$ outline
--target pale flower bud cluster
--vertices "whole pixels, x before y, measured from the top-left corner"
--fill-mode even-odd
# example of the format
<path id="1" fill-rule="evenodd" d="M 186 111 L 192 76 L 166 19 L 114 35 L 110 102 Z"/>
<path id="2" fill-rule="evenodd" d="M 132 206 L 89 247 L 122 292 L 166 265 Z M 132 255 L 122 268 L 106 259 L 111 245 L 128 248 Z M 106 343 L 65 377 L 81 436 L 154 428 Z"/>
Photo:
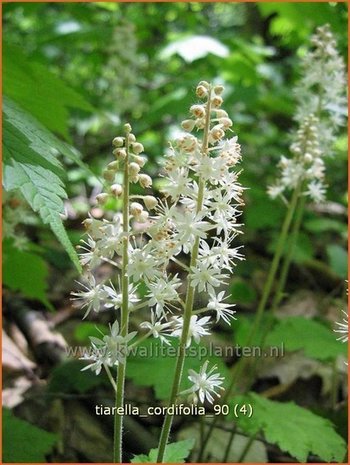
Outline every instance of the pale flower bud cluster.
<path id="1" fill-rule="evenodd" d="M 107 262 L 119 269 L 121 260 L 123 240 L 123 232 L 122 217 L 119 213 L 112 218 L 99 220 L 90 216 L 83 223 L 87 232 L 87 238 L 78 246 L 80 250 L 80 261 L 86 272 L 86 283 L 82 285 L 83 290 L 72 295 L 80 302 L 81 306 L 87 309 L 85 316 L 91 311 L 98 312 L 102 309 L 109 308 L 112 299 L 114 308 L 119 308 L 120 306 L 115 297 L 117 291 L 109 285 L 103 284 L 96 284 L 93 274 L 94 269 L 102 263 Z M 132 133 L 132 127 L 127 123 L 124 128 L 126 133 L 124 137 L 118 136 L 113 139 L 115 161 L 109 162 L 104 172 L 104 179 L 111 184 L 105 191 L 96 196 L 96 201 L 101 205 L 105 204 L 110 197 L 123 197 L 123 188 L 121 184 L 115 182 L 116 174 L 123 171 L 127 168 L 130 183 L 138 183 L 144 189 L 151 187 L 152 181 L 150 177 L 141 171 L 146 159 L 141 154 L 144 150 L 143 145 L 136 141 L 136 137 Z M 158 203 L 156 198 L 150 195 L 139 195 L 137 201 L 131 201 L 128 208 L 132 219 L 138 222 L 143 223 L 147 221 L 150 210 L 154 209 Z M 131 288 L 129 296 L 129 302 L 131 306 L 137 301 L 134 293 L 135 289 Z"/>
<path id="2" fill-rule="evenodd" d="M 226 137 L 233 124 L 225 111 L 221 108 L 223 87 L 211 85 L 203 80 L 197 87 L 196 94 L 200 99 L 199 103 L 191 106 L 188 119 L 181 123 L 186 132 L 171 144 L 165 162 L 163 200 L 158 200 L 151 195 L 130 195 L 129 211 L 130 217 L 130 233 L 128 245 L 128 261 L 126 271 L 130 283 L 129 296 L 129 312 L 140 308 L 149 309 L 149 318 L 140 324 L 139 329 L 147 331 L 147 337 L 154 337 L 164 343 L 182 336 L 184 320 L 183 313 L 186 294 L 178 273 L 170 272 L 175 266 L 180 267 L 179 271 L 186 273 L 190 288 L 207 296 L 204 309 L 193 309 L 186 342 L 189 347 L 192 342 L 199 343 L 201 338 L 211 334 L 211 326 L 220 321 L 230 325 L 235 313 L 234 305 L 227 302 L 228 297 L 223 289 L 238 260 L 243 260 L 240 246 L 234 246 L 235 239 L 242 231 L 240 221 L 243 189 L 238 181 L 239 171 L 236 167 L 242 158 L 237 136 Z M 81 292 L 75 292 L 74 296 L 86 310 L 86 315 L 91 311 L 98 312 L 104 309 L 120 309 L 122 303 L 121 286 L 113 287 L 111 283 L 96 283 L 92 273 L 93 268 L 105 260 L 120 269 L 123 244 L 125 240 L 121 215 L 117 215 L 111 220 L 97 220 L 91 217 L 84 221 L 89 237 L 82 244 L 81 263 L 87 269 L 88 281 Z M 126 164 L 130 183 L 138 182 L 145 189 L 151 187 L 152 181 L 148 175 L 141 173 L 142 165 L 138 158 L 143 151 L 142 145 L 136 142 L 130 127 L 126 127 L 126 137 L 116 137 L 113 142 L 115 159 L 125 168 Z M 191 394 L 197 393 L 201 401 L 213 399 L 214 388 L 220 387 L 222 379 L 211 371 L 206 375 L 206 363 L 199 375 L 192 373 L 189 377 L 194 384 Z M 108 357 L 104 363 L 121 363 L 122 358 L 108 349 Z M 98 373 L 101 366 L 96 350 L 89 367 Z M 112 182 L 111 191 L 114 195 L 123 196 L 121 186 Z M 137 290 L 140 282 L 146 289 L 143 300 L 138 299 Z M 141 237 L 138 223 L 143 223 Z M 200 134 L 196 135 L 189 133 L 195 129 Z M 99 343 L 94 340 L 92 345 L 98 348 Z M 115 337 L 119 336 L 114 327 Z"/>
<path id="3" fill-rule="evenodd" d="M 296 140 L 291 144 L 290 148 L 293 158 L 287 158 L 282 156 L 278 166 L 280 170 L 280 177 L 278 181 L 275 185 L 269 186 L 268 193 L 274 199 L 286 191 L 295 189 L 299 183 L 304 183 L 305 189 L 305 194 L 309 196 L 311 200 L 317 203 L 323 202 L 325 198 L 326 188 L 324 183 L 325 169 L 324 161 L 322 158 L 322 152 L 319 144 L 317 127 L 318 119 L 313 114 L 305 118 L 296 134 Z"/>
<path id="4" fill-rule="evenodd" d="M 166 158 L 163 192 L 167 200 L 160 203 L 156 210 L 157 215 L 146 232 L 151 237 L 146 247 L 161 268 L 167 269 L 170 262 L 178 257 L 190 254 L 195 244 L 199 244 L 198 256 L 195 264 L 190 268 L 189 277 L 192 286 L 199 292 L 208 293 L 207 313 L 216 315 L 216 321 L 221 320 L 229 324 L 234 312 L 231 305 L 226 302 L 225 291 L 218 291 L 225 283 L 237 260 L 243 260 L 239 247 L 233 247 L 233 241 L 241 231 L 241 225 L 238 220 L 241 213 L 239 208 L 243 203 L 242 198 L 243 188 L 238 182 L 238 173 L 235 169 L 241 158 L 240 148 L 236 136 L 226 139 L 225 134 L 233 124 L 225 111 L 217 108 L 216 99 L 223 90 L 221 86 L 213 87 L 204 81 L 197 86 L 197 94 L 205 101 L 191 106 L 189 113 L 192 118 L 184 121 L 182 127 L 200 130 L 202 138 L 191 134 L 183 134 L 171 146 Z M 210 316 L 202 316 L 192 315 L 187 344 L 191 345 L 192 338 L 197 343 L 202 336 L 210 334 L 209 328 L 213 322 Z M 183 321 L 182 316 L 175 315 L 172 319 L 174 329 L 170 335 L 177 337 L 181 337 Z M 157 314 L 162 315 L 166 322 L 169 318 L 169 311 L 162 314 L 159 306 Z M 172 294 L 172 302 L 177 301 Z"/>
<path id="5" fill-rule="evenodd" d="M 346 82 L 345 65 L 337 50 L 336 43 L 328 24 L 318 28 L 311 39 L 312 47 L 302 59 L 302 76 L 295 90 L 297 105 L 295 120 L 300 124 L 290 148 L 293 157 L 288 159 L 282 155 L 279 165 L 281 172 L 280 177 L 275 184 L 268 187 L 268 192 L 271 198 L 283 196 L 287 190 L 295 189 L 300 184 L 303 188 L 303 194 L 307 195 L 313 202 L 320 203 L 325 200 L 326 186 L 324 182 L 325 172 L 324 158 L 331 154 L 337 130 L 345 121 L 347 104 L 346 97 Z"/>
<path id="6" fill-rule="evenodd" d="M 295 90 L 295 94 L 298 102 L 298 109 L 295 120 L 299 121 L 310 113 L 319 114 L 320 122 L 320 142 L 322 146 L 326 144 L 325 150 L 330 149 L 334 138 L 334 132 L 340 125 L 344 125 L 347 112 L 347 102 L 346 93 L 347 81 L 345 69 L 345 64 L 337 49 L 337 44 L 335 39 L 328 24 L 317 28 L 316 32 L 311 38 L 312 47 L 302 59 L 302 69 L 301 78 Z"/>

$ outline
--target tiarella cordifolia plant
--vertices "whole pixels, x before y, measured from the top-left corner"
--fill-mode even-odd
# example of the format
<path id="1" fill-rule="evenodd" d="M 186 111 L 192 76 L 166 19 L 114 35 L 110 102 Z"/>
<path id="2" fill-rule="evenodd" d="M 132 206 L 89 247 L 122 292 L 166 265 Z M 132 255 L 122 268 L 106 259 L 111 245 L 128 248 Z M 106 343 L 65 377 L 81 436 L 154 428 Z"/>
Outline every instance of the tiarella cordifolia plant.
<path id="1" fill-rule="evenodd" d="M 166 203 L 159 208 L 160 214 L 157 225 L 164 225 L 167 230 L 160 235 L 161 241 L 167 243 L 166 250 L 175 255 L 181 252 L 189 255 L 189 265 L 184 268 L 188 270 L 186 295 L 181 316 L 173 318 L 176 326 L 171 335 L 180 337 L 179 352 L 175 369 L 175 374 L 169 401 L 170 406 L 176 403 L 179 392 L 186 350 L 192 338 L 197 342 L 202 335 L 210 334 L 209 329 L 213 322 L 211 316 L 198 317 L 205 312 L 215 315 L 217 321 L 221 319 L 229 323 L 234 313 L 230 305 L 226 303 L 224 291 L 219 291 L 220 287 L 224 284 L 236 261 L 243 259 L 239 247 L 233 247 L 233 241 L 241 231 L 239 220 L 243 188 L 238 182 L 239 173 L 234 169 L 241 158 L 240 147 L 236 136 L 225 140 L 225 133 L 231 129 L 232 122 L 225 111 L 221 109 L 223 86 L 210 86 L 207 82 L 202 82 L 197 86 L 196 93 L 202 102 L 191 106 L 190 111 L 192 118 L 182 121 L 182 128 L 189 133 L 182 136 L 170 148 L 165 167 L 167 174 L 164 192 L 171 204 Z M 193 393 L 201 400 L 213 401 L 212 394 L 217 394 L 215 388 L 221 389 L 222 380 L 212 369 L 207 373 L 207 361 L 198 373 L 191 371 L 188 376 L 193 385 L 191 389 L 179 394 Z M 172 423 L 173 415 L 167 414 L 164 421 L 159 444 L 157 461 L 162 462 Z M 195 292 L 206 291 L 209 295 L 207 306 L 203 309 L 194 309 Z M 190 134 L 193 130 L 201 131 L 201 137 Z M 158 226 L 154 229 L 158 232 Z"/>
<path id="2" fill-rule="evenodd" d="M 295 92 L 297 103 L 297 109 L 294 120 L 299 124 L 296 133 L 292 135 L 292 142 L 290 146 L 291 158 L 282 156 L 279 163 L 280 173 L 278 181 L 267 189 L 271 198 L 281 197 L 287 205 L 286 213 L 276 245 L 275 251 L 253 322 L 245 342 L 247 346 L 252 344 L 262 321 L 274 284 L 275 288 L 271 305 L 271 313 L 276 310 L 283 296 L 293 252 L 301 224 L 305 203 L 309 199 L 316 203 L 324 201 L 326 191 L 324 158 L 330 155 L 337 131 L 344 122 L 346 111 L 346 84 L 345 65 L 337 50 L 335 41 L 328 25 L 318 28 L 311 40 L 314 49 L 307 52 L 302 61 L 302 76 Z M 246 357 L 234 365 L 231 380 L 222 402 L 232 394 L 239 378 L 249 362 Z M 203 458 L 206 446 L 219 418 L 215 417 L 203 439 L 203 445 L 198 461 Z M 250 380 L 254 370 L 250 367 Z"/>
<path id="3" fill-rule="evenodd" d="M 129 332 L 129 314 L 147 303 L 140 303 L 137 294 L 137 286 L 141 279 L 149 284 L 152 277 L 160 276 L 161 263 L 154 258 L 152 262 L 142 239 L 138 242 L 134 237 L 135 225 L 146 225 L 150 211 L 157 205 L 157 200 L 151 195 L 130 196 L 130 184 L 138 183 L 143 190 L 152 186 L 152 179 L 141 170 L 147 160 L 142 154 L 144 149 L 131 131 L 131 127 L 128 123 L 124 127 L 125 133 L 124 137 L 117 137 L 113 140 L 115 160 L 109 163 L 102 174 L 109 189 L 96 196 L 97 201 L 101 206 L 112 196 L 122 198 L 122 213 L 109 220 L 97 220 L 91 216 L 84 221 L 88 235 L 81 248 L 80 260 L 86 271 L 86 284 L 82 284 L 83 288 L 80 292 L 73 292 L 73 297 L 86 309 L 85 318 L 91 311 L 98 312 L 104 309 L 114 309 L 117 313 L 109 335 L 104 335 L 100 338 L 91 338 L 91 352 L 83 358 L 91 363 L 85 369 L 91 368 L 98 375 L 104 367 L 115 391 L 117 408 L 123 406 L 126 361 L 129 347 L 138 343 L 129 344 L 137 335 L 138 331 Z M 120 271 L 115 281 L 97 283 L 92 271 L 102 262 L 108 262 Z M 117 463 L 122 461 L 122 415 L 115 415 L 115 427 L 114 458 Z M 115 183 L 117 171 L 123 172 L 123 185 Z M 114 381 L 110 367 L 118 367 L 117 381 Z M 148 335 L 155 334 L 150 329 Z"/>
<path id="4" fill-rule="evenodd" d="M 269 195 L 273 198 L 283 195 L 286 191 L 295 189 L 302 184 L 302 192 L 312 200 L 317 203 L 324 201 L 326 190 L 324 179 L 325 172 L 324 157 L 331 155 L 337 132 L 340 126 L 345 124 L 347 104 L 346 93 L 346 77 L 344 61 L 337 51 L 337 45 L 329 26 L 325 25 L 318 28 L 311 40 L 313 47 L 303 57 L 301 65 L 301 77 L 295 89 L 295 95 L 297 102 L 297 109 L 294 119 L 299 124 L 299 128 L 290 147 L 292 158 L 282 157 L 279 164 L 281 171 L 280 179 L 268 189 Z"/>
<path id="5" fill-rule="evenodd" d="M 346 82 L 345 65 L 336 48 L 336 43 L 328 24 L 318 28 L 315 34 L 311 37 L 312 49 L 307 52 L 302 61 L 302 76 L 295 90 L 297 105 L 295 120 L 300 124 L 290 148 L 292 154 L 291 158 L 282 157 L 279 164 L 281 171 L 280 178 L 275 185 L 268 188 L 268 192 L 272 198 L 280 196 L 284 199 L 288 207 L 271 267 L 259 308 L 264 309 L 272 287 L 272 283 L 277 271 L 280 259 L 289 233 L 288 251 L 285 255 L 272 305 L 272 311 L 276 309 L 282 297 L 290 265 L 293 249 L 297 239 L 307 199 L 311 199 L 314 203 L 324 202 L 326 191 L 324 158 L 331 155 L 337 132 L 344 123 L 346 112 Z M 288 190 L 292 192 L 289 200 L 284 197 Z"/>
<path id="6" fill-rule="evenodd" d="M 337 44 L 329 25 L 327 24 L 317 28 L 315 33 L 311 38 L 311 42 L 312 46 L 302 58 L 301 63 L 301 76 L 295 90 L 295 96 L 298 103 L 294 120 L 300 121 L 311 114 L 319 116 L 318 130 L 319 138 L 319 142 L 325 153 L 332 151 L 332 147 L 338 127 L 346 123 L 347 107 L 347 100 L 345 92 L 347 82 L 346 77 L 345 64 L 337 49 Z"/>
<path id="7" fill-rule="evenodd" d="M 148 337 L 153 337 L 168 345 L 171 338 L 179 338 L 179 348 L 169 405 L 175 404 L 179 395 L 193 402 L 206 400 L 212 402 L 222 388 L 223 379 L 206 361 L 198 373 L 190 369 L 188 377 L 193 386 L 179 394 L 186 351 L 193 341 L 197 344 L 202 337 L 210 334 L 211 327 L 220 320 L 230 324 L 235 312 L 222 289 L 237 260 L 243 259 L 239 246 L 234 248 L 234 239 L 241 233 L 240 210 L 243 189 L 238 181 L 239 173 L 235 169 L 241 158 L 240 147 L 236 136 L 226 139 L 224 133 L 231 131 L 232 121 L 221 107 L 223 87 L 211 85 L 204 81 L 197 86 L 196 93 L 200 102 L 190 107 L 191 118 L 181 122 L 185 133 L 171 145 L 164 166 L 165 185 L 163 189 L 164 198 L 160 201 L 148 194 L 135 196 L 130 194 L 130 184 L 137 183 L 144 189 L 151 188 L 152 179 L 141 171 L 145 161 L 142 144 L 136 141 L 129 124 L 125 124 L 125 136 L 113 139 L 115 160 L 109 163 L 103 175 L 110 188 L 97 196 L 97 203 L 104 204 L 110 196 L 122 197 L 123 211 L 110 220 L 97 220 L 91 216 L 84 222 L 88 235 L 81 247 L 81 262 L 86 270 L 86 282 L 80 292 L 74 292 L 73 296 L 86 311 L 85 315 L 105 309 L 114 309 L 117 313 L 109 335 L 91 339 L 91 353 L 83 358 L 91 363 L 83 369 L 92 369 L 98 375 L 104 367 L 116 392 L 116 408 L 123 405 L 126 361 L 129 349 Z M 119 270 L 118 278 L 114 281 L 97 283 L 92 270 L 105 260 Z M 149 319 L 140 324 L 136 331 L 129 332 L 129 315 L 141 308 L 149 308 Z M 172 415 L 166 415 L 159 446 L 158 460 L 162 462 L 172 423 Z M 115 415 L 115 461 L 121 462 L 122 416 Z M 180 276 L 171 272 L 171 261 L 187 276 L 186 290 L 182 290 Z M 206 306 L 194 309 L 196 291 L 208 295 Z M 141 281 L 148 289 L 142 301 L 136 294 Z M 123 185 L 115 184 L 117 170 L 123 170 Z M 117 379 L 115 382 L 109 367 L 117 367 Z M 195 129 L 201 136 L 191 134 Z"/>
<path id="8" fill-rule="evenodd" d="M 304 209 L 307 199 L 311 199 L 315 203 L 324 202 L 326 191 L 324 158 L 331 155 L 337 131 L 344 122 L 346 111 L 346 85 L 345 65 L 336 48 L 336 43 L 328 24 L 318 28 L 315 34 L 311 37 L 312 49 L 307 52 L 302 61 L 302 76 L 295 90 L 297 105 L 295 120 L 300 124 L 290 148 L 292 154 L 292 158 L 282 157 L 279 164 L 281 172 L 279 180 L 267 189 L 269 194 L 272 198 L 282 196 L 288 207 L 277 245 L 270 271 L 258 310 L 258 316 L 264 311 L 287 239 L 290 234 L 288 251 L 285 255 L 271 309 L 276 309 L 282 297 L 290 265 L 293 250 L 300 228 Z M 285 196 L 288 191 L 292 192 L 288 201 Z"/>

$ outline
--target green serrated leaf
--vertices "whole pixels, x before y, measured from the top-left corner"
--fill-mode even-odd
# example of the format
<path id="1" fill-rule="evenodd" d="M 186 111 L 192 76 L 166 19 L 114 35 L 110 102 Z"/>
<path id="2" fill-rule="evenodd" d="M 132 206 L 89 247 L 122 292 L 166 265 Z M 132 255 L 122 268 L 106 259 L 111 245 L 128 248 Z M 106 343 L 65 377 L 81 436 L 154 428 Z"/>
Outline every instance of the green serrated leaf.
<path id="1" fill-rule="evenodd" d="M 58 133 L 68 139 L 68 129 L 69 113 L 68 108 L 76 108 L 91 112 L 93 108 L 80 94 L 66 86 L 61 80 L 50 72 L 47 67 L 28 58 L 22 53 L 20 49 L 9 44 L 5 43 L 3 49 L 3 90 L 4 94 L 13 99 L 42 123 L 47 128 L 54 132 Z"/>
<path id="2" fill-rule="evenodd" d="M 4 123 L 4 160 L 3 181 L 5 189 L 9 191 L 16 189 L 20 190 L 24 197 L 35 212 L 38 212 L 43 222 L 49 225 L 79 271 L 81 267 L 75 250 L 70 241 L 64 228 L 60 214 L 64 212 L 63 200 L 67 196 L 60 176 L 64 173 L 53 152 L 50 153 L 50 143 L 55 142 L 52 135 L 38 124 L 37 126 L 33 118 L 8 99 L 5 100 L 4 105 L 5 118 Z M 58 145 L 53 147 L 57 155 L 60 142 Z M 44 149 L 46 143 L 46 152 Z"/>
<path id="3" fill-rule="evenodd" d="M 26 148 L 29 146 L 36 155 L 37 158 L 39 155 L 42 159 L 41 165 L 44 166 L 44 163 L 48 163 L 51 170 L 54 167 L 62 169 L 58 173 L 64 174 L 61 163 L 57 158 L 58 155 L 62 155 L 82 168 L 90 175 L 96 177 L 88 167 L 81 161 L 79 153 L 72 147 L 68 144 L 60 140 L 29 113 L 16 103 L 10 98 L 3 96 L 3 111 L 4 115 L 3 130 L 3 138 L 15 141 L 17 156 L 27 157 Z M 4 157 L 11 156 L 12 153 L 4 152 Z"/>
<path id="4" fill-rule="evenodd" d="M 11 411 L 7 409 L 3 409 L 3 463 L 43 463 L 47 462 L 46 455 L 50 453 L 51 449 L 58 439 L 56 434 L 50 433 L 14 416 Z"/>
<path id="5" fill-rule="evenodd" d="M 39 300 L 47 307 L 51 310 L 53 310 L 52 304 L 48 301 L 46 293 L 48 285 L 47 281 L 48 271 L 46 263 L 39 255 L 29 252 L 16 249 L 9 241 L 5 241 L 3 248 L 3 281 L 4 285 L 15 291 L 20 291 L 26 297 Z"/>
<path id="6" fill-rule="evenodd" d="M 186 439 L 188 440 L 179 441 L 175 443 L 168 444 L 165 449 L 164 462 L 167 463 L 183 463 L 190 453 L 194 445 L 195 439 Z M 151 450 L 148 456 L 144 454 L 136 455 L 131 461 L 131 463 L 155 463 L 157 459 L 158 449 L 159 448 L 151 449 Z"/>
<path id="7" fill-rule="evenodd" d="M 173 373 L 176 361 L 177 347 L 177 342 L 172 342 L 171 346 L 162 345 L 156 340 L 147 340 L 137 346 L 137 354 L 131 354 L 128 359 L 126 374 L 128 378 L 132 379 L 134 383 L 140 386 L 150 386 L 154 388 L 156 399 L 167 399 L 171 388 L 172 378 L 168 373 Z M 217 365 L 218 370 L 222 376 L 224 376 L 226 381 L 229 380 L 229 371 L 225 365 L 221 357 L 212 354 L 208 355 L 208 348 L 204 346 L 193 343 L 188 350 L 188 355 L 185 360 L 184 371 L 180 388 L 180 392 L 190 387 L 190 383 L 187 377 L 187 373 L 190 368 L 198 372 L 203 363 L 208 359 L 210 366 Z M 152 372 L 152 378 L 148 375 Z"/>
<path id="8" fill-rule="evenodd" d="M 75 250 L 71 243 L 63 225 L 60 215 L 64 211 L 64 207 L 62 199 L 66 197 L 65 191 L 63 190 L 61 181 L 55 174 L 40 166 L 22 164 L 12 160 L 12 166 L 5 166 L 4 171 L 4 185 L 6 190 L 19 189 L 29 204 L 35 212 L 38 212 L 43 222 L 50 225 L 52 230 L 65 249 L 78 270 L 82 270 Z"/>
<path id="9" fill-rule="evenodd" d="M 304 354 L 308 357 L 320 360 L 328 360 L 336 358 L 338 355 L 347 353 L 347 349 L 346 344 L 340 344 L 336 339 L 334 332 L 323 325 L 315 321 L 301 317 L 288 317 L 279 322 L 268 335 L 266 339 L 266 344 L 272 346 L 284 345 L 285 350 L 290 351 L 303 350 Z"/>
<path id="10" fill-rule="evenodd" d="M 254 393 L 250 393 L 244 396 L 238 396 L 234 398 L 234 403 L 239 405 L 250 404 L 253 410 L 253 414 L 250 419 L 246 416 L 240 415 L 237 421 L 240 428 L 247 433 L 252 435 L 262 431 L 267 441 L 280 447 L 280 449 L 287 452 L 297 459 L 300 463 L 306 463 L 309 453 L 317 455 L 322 460 L 329 462 L 335 461 L 342 462 L 346 453 L 346 444 L 342 437 L 338 435 L 330 421 L 313 413 L 306 409 L 298 406 L 292 402 L 284 403 L 269 400 Z"/>

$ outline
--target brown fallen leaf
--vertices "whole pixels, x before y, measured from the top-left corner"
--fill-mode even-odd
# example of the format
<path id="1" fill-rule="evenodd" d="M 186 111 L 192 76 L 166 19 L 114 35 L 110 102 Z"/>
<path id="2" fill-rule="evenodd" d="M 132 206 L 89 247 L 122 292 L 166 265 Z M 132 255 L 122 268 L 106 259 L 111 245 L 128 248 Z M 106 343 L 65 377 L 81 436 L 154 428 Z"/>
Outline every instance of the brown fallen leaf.
<path id="1" fill-rule="evenodd" d="M 25 376 L 20 376 L 14 380 L 13 385 L 10 387 L 3 388 L 2 397 L 3 406 L 11 409 L 22 403 L 24 399 L 24 395 L 28 390 L 32 386 L 33 382 L 32 380 Z"/>
<path id="2" fill-rule="evenodd" d="M 3 329 L 2 336 L 2 359 L 3 367 L 4 371 L 11 372 L 28 372 L 32 373 L 37 366 L 34 362 L 29 359 L 16 345 Z"/>

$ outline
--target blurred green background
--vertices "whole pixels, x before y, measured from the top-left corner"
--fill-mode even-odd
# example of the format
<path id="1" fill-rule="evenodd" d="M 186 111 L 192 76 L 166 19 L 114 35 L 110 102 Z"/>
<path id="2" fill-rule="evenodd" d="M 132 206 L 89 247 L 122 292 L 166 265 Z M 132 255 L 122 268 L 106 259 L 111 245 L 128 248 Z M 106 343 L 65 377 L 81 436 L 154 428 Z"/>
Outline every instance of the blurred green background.
<path id="1" fill-rule="evenodd" d="M 244 234 L 240 239 L 245 246 L 246 261 L 239 264 L 230 284 L 231 295 L 241 317 L 235 329 L 239 341 L 255 310 L 285 209 L 282 203 L 268 199 L 266 189 L 277 175 L 276 164 L 282 154 L 287 155 L 292 133 L 296 126 L 293 117 L 295 106 L 292 89 L 300 74 L 299 61 L 309 44 L 308 40 L 317 26 L 329 23 L 337 39 L 340 52 L 347 60 L 347 4 L 342 2 L 302 3 L 113 3 L 94 3 L 4 3 L 3 8 L 3 92 L 17 107 L 9 107 L 7 117 L 13 123 L 10 148 L 4 157 L 4 293 L 6 330 L 16 320 L 14 307 L 28 306 L 36 311 L 46 308 L 61 313 L 70 307 L 69 294 L 79 274 L 48 225 L 73 256 L 61 227 L 60 209 L 65 208 L 64 222 L 70 240 L 76 246 L 83 231 L 81 223 L 94 204 L 94 197 L 99 191 L 99 177 L 107 162 L 112 161 L 111 140 L 120 133 L 124 122 L 130 122 L 139 141 L 143 143 L 148 159 L 146 170 L 155 180 L 155 188 L 159 187 L 160 162 L 170 139 L 175 135 L 190 106 L 196 102 L 194 91 L 200 79 L 225 85 L 224 108 L 232 118 L 243 152 L 241 183 L 245 186 Z M 320 209 L 310 208 L 306 211 L 288 283 L 287 316 L 307 315 L 330 328 L 344 303 L 347 268 L 347 137 L 345 127 L 336 141 L 333 156 L 327 160 L 328 202 Z M 26 200 L 33 204 L 33 195 L 19 182 L 17 169 L 27 168 L 25 154 L 40 164 L 40 176 L 64 190 L 57 196 L 51 191 L 49 203 L 37 206 L 41 219 L 28 208 Z M 76 319 L 60 326 L 60 319 L 56 318 L 57 327 L 67 340 L 85 341 L 95 326 Z M 313 407 L 315 411 L 323 411 L 323 394 L 317 392 L 314 399 L 305 400 L 302 387 L 286 397 Z M 337 419 L 326 398 L 326 415 L 333 419 L 344 436 L 346 427 L 345 411 Z M 73 460 L 98 460 L 99 456 L 88 450 L 71 453 Z M 91 389 L 97 382 L 80 378 L 69 385 L 74 390 L 79 384 Z M 73 372 L 59 372 L 55 381 L 62 388 Z M 51 361 L 39 374 L 44 378 L 51 375 Z M 29 176 L 36 186 L 27 189 L 41 188 L 40 183 L 30 171 Z M 40 425 L 40 420 L 22 412 L 21 416 Z M 218 339 L 227 338 L 227 330 L 220 328 Z M 71 457 L 60 453 L 55 458 L 64 461 Z M 103 442 L 97 452 L 102 454 L 106 446 Z M 303 377 L 296 368 L 295 380 Z M 269 380 L 262 387 L 270 387 Z"/>

